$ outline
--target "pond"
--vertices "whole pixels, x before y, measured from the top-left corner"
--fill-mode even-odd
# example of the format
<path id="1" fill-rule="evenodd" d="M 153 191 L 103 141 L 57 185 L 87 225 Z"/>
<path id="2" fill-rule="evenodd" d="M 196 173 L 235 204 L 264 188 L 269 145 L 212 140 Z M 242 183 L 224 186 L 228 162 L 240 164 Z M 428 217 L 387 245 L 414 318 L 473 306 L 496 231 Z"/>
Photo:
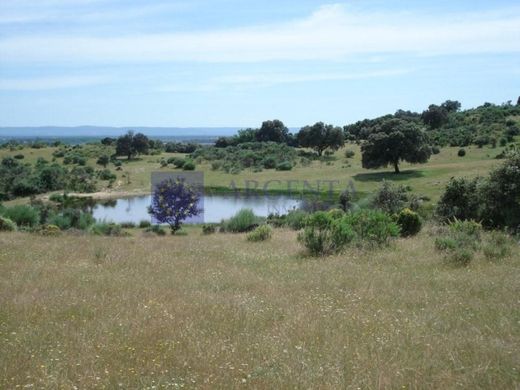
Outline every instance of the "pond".
<path id="1" fill-rule="evenodd" d="M 218 223 L 223 219 L 227 219 L 243 208 L 252 209 L 255 214 L 259 216 L 265 217 L 272 213 L 276 213 L 283 214 L 290 210 L 299 208 L 302 202 L 301 198 L 284 195 L 272 195 L 252 196 L 230 194 L 220 195 L 205 195 L 200 205 L 204 210 L 203 215 L 194 219 L 186 221 L 188 223 Z M 103 220 L 116 223 L 129 222 L 138 223 L 143 220 L 151 220 L 147 210 L 151 200 L 151 195 L 122 198 L 107 202 L 99 203 L 93 207 L 93 215 L 95 219 L 99 221 Z"/>

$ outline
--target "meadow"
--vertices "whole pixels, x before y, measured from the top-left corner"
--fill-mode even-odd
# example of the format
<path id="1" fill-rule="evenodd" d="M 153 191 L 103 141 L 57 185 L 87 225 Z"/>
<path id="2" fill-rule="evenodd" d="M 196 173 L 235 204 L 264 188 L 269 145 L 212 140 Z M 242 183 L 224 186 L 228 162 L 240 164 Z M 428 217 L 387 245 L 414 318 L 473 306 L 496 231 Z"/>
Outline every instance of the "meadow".
<path id="1" fill-rule="evenodd" d="M 442 148 L 439 154 L 433 155 L 427 163 L 415 165 L 402 162 L 402 173 L 397 175 L 393 173 L 391 168 L 368 170 L 361 167 L 361 155 L 358 144 L 348 144 L 333 154 L 334 159 L 330 162 L 312 161 L 308 167 L 298 164 L 290 171 L 265 170 L 258 172 L 248 169 L 235 174 L 212 170 L 211 163 L 206 161 L 198 162 L 195 170 L 204 172 L 205 185 L 208 190 L 229 191 L 232 186 L 244 190 L 248 185 L 247 181 L 257 181 L 260 188 L 269 181 L 269 190 L 287 192 L 288 188 L 288 181 L 294 181 L 291 185 L 294 191 L 302 190 L 306 180 L 313 188 L 317 188 L 318 181 L 329 180 L 336 180 L 340 183 L 334 186 L 334 191 L 338 193 L 348 187 L 351 181 L 360 194 L 367 194 L 372 192 L 385 180 L 409 186 L 414 193 L 430 198 L 434 202 L 438 199 L 451 177 L 458 176 L 472 177 L 485 175 L 501 161 L 494 158 L 504 150 L 500 147 L 494 148 L 487 147 L 479 148 L 475 146 L 466 147 L 467 154 L 463 157 L 457 157 L 458 147 L 450 147 Z M 98 193 L 93 193 L 93 197 L 116 197 L 135 194 L 150 194 L 151 186 L 150 180 L 152 172 L 183 172 L 170 167 L 162 168 L 159 161 L 175 157 L 185 157 L 184 154 L 162 152 L 160 155 L 144 156 L 128 161 L 122 160 L 123 164 L 120 171 L 116 170 L 111 163 L 108 168 L 118 177 L 110 189 L 105 182 L 98 182 Z M 34 164 L 40 156 L 51 162 L 54 146 L 40 149 L 26 148 L 12 152 L 6 149 L 0 149 L 0 158 L 11 156 L 20 153 L 25 155 L 24 162 Z M 87 159 L 87 165 L 100 169 L 96 162 L 96 157 Z M 347 159 L 344 154 L 347 149 L 355 152 L 354 157 Z M 16 199 L 5 204 L 27 202 L 28 199 Z M 322 188 L 329 185 L 322 184 Z"/>
<path id="2" fill-rule="evenodd" d="M 2 233 L 0 239 L 0 388 L 353 388 L 514 388 L 520 385 L 520 314 L 519 305 L 520 251 L 500 261 L 489 261 L 479 254 L 467 268 L 448 265 L 433 245 L 434 228 L 428 225 L 417 237 L 395 241 L 389 248 L 367 251 L 351 248 L 338 255 L 318 259 L 306 256 L 291 230 L 277 229 L 271 241 L 249 243 L 243 234 L 216 234 L 205 237 L 202 246 L 199 227 L 188 228 L 188 236 L 146 236 L 140 231 L 132 231 L 133 237 L 112 238 L 70 234 L 53 237 L 24 233 Z"/>

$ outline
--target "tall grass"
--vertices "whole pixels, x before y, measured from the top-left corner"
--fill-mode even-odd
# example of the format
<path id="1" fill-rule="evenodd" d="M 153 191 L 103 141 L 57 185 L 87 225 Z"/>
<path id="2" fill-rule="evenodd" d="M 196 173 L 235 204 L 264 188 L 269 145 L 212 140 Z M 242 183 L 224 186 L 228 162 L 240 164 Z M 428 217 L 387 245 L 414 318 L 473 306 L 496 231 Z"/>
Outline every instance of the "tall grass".
<path id="1" fill-rule="evenodd" d="M 302 257 L 295 231 L 278 229 L 272 239 L 253 246 L 240 235 L 223 234 L 155 237 L 137 235 L 130 238 L 61 235 L 53 238 L 17 233 L 0 233 L 0 389 L 32 388 L 180 388 L 286 388 L 439 389 L 456 388 L 479 389 L 514 389 L 520 385 L 520 328 L 518 324 L 518 281 L 520 277 L 520 252 L 516 243 L 510 257 L 492 263 L 479 255 L 464 270 L 447 266 L 432 244 L 434 232 L 427 227 L 416 237 L 397 240 L 394 246 L 378 251 L 364 251 L 352 246 L 343 254 L 318 261 Z"/>

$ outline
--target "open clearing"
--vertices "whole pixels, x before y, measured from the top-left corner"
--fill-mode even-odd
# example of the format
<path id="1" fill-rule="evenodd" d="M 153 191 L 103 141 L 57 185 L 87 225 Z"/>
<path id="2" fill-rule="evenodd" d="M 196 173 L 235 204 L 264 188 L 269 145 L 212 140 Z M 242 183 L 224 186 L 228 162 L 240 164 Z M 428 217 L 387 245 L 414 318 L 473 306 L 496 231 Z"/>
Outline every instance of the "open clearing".
<path id="1" fill-rule="evenodd" d="M 244 235 L 218 234 L 201 238 L 199 228 L 189 228 L 189 236 L 170 237 L 145 236 L 138 230 L 131 239 L 67 235 L 48 237 L 24 233 L 0 233 L 0 388 L 14 388 L 32 385 L 36 388 L 167 388 L 241 388 L 248 385 L 257 388 L 301 387 L 306 388 L 514 388 L 520 386 L 520 252 L 516 247 L 513 256 L 496 263 L 477 257 L 467 268 L 452 268 L 433 247 L 431 227 L 415 238 L 398 240 L 391 248 L 366 252 L 354 249 L 337 256 L 317 260 L 304 256 L 293 231 L 276 230 L 272 241 L 255 244 L 246 242 Z"/>

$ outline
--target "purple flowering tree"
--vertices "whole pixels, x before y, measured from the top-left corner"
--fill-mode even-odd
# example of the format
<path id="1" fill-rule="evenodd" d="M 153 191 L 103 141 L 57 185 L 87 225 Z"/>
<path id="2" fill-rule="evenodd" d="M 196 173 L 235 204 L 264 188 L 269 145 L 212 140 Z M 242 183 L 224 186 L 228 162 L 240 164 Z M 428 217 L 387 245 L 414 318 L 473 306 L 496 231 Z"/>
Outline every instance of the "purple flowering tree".
<path id="1" fill-rule="evenodd" d="M 152 195 L 151 204 L 148 210 L 151 215 L 160 223 L 167 223 L 170 227 L 173 235 L 180 229 L 182 221 L 190 217 L 198 215 L 203 210 L 198 207 L 200 196 L 192 186 L 186 184 L 184 180 L 171 178 L 163 181 L 156 186 Z"/>

